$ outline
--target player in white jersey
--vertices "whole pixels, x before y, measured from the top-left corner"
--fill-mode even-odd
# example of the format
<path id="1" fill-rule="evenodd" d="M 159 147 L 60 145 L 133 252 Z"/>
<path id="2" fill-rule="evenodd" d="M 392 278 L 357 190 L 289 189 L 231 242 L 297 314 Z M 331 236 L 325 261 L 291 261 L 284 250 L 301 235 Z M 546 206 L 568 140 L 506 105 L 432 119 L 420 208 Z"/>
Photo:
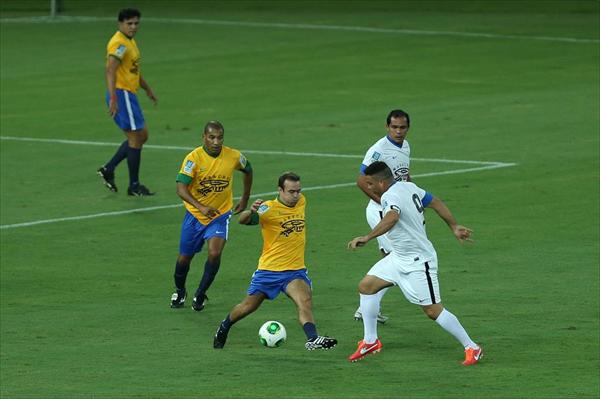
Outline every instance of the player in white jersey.
<path id="1" fill-rule="evenodd" d="M 380 204 L 380 196 L 372 192 L 367 186 L 367 180 L 364 174 L 365 169 L 372 163 L 378 161 L 385 162 L 392 171 L 394 175 L 394 179 L 398 181 L 410 181 L 409 169 L 410 159 L 410 147 L 406 138 L 410 125 L 410 118 L 408 114 L 401 110 L 392 110 L 388 115 L 386 121 L 386 127 L 388 134 L 379 140 L 367 151 L 360 168 L 360 173 L 357 179 L 357 185 L 370 199 L 366 209 L 366 218 L 370 227 L 373 228 L 382 220 L 382 208 Z M 381 255 L 385 256 L 391 252 L 391 245 L 388 239 L 384 234 L 377 238 Z M 378 313 L 377 321 L 383 324 L 388 320 L 388 317 Z M 362 314 L 359 307 L 355 312 L 354 316 L 355 320 L 362 320 Z M 381 291 L 379 295 L 383 297 L 387 289 Z"/>
<path id="2" fill-rule="evenodd" d="M 383 209 L 383 218 L 368 235 L 354 238 L 347 246 L 351 249 L 363 246 L 372 239 L 386 233 L 391 245 L 391 253 L 375 264 L 359 284 L 360 304 L 363 316 L 364 338 L 359 343 L 357 350 L 348 359 L 353 362 L 380 351 L 382 346 L 377 334 L 377 318 L 381 298 L 378 294 L 381 290 L 394 285 L 399 286 L 408 301 L 422 307 L 425 314 L 456 338 L 465 348 L 465 358 L 464 365 L 473 365 L 481 359 L 483 352 L 480 346 L 473 342 L 456 317 L 442 306 L 437 275 L 437 254 L 432 244 L 427 237 L 425 228 L 424 207 L 432 208 L 448 225 L 459 242 L 470 241 L 471 230 L 458 224 L 450 211 L 442 201 L 410 182 L 396 182 L 390 168 L 383 162 L 373 162 L 365 171 L 368 188 L 380 195 Z"/>

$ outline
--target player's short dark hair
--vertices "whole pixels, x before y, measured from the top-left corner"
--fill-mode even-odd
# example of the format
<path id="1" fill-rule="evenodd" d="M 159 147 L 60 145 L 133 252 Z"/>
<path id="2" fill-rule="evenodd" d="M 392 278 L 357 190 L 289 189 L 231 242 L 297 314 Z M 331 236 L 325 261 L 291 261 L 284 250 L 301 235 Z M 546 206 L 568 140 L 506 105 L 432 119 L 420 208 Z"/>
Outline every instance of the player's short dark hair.
<path id="1" fill-rule="evenodd" d="M 391 121 L 392 118 L 396 118 L 405 117 L 407 122 L 408 126 L 410 126 L 410 119 L 409 115 L 405 111 L 398 109 L 394 110 L 391 110 L 386 119 L 388 127 L 390 125 Z"/>
<path id="2" fill-rule="evenodd" d="M 118 21 L 121 22 L 136 17 L 141 18 L 141 13 L 138 9 L 130 8 L 120 9 L 118 16 Z"/>
<path id="3" fill-rule="evenodd" d="M 394 177 L 393 176 L 392 172 L 385 162 L 377 161 L 369 165 L 364 171 L 365 175 L 370 176 L 374 178 L 379 181 L 386 180 Z"/>
<path id="4" fill-rule="evenodd" d="M 210 121 L 206 124 L 204 128 L 204 132 L 205 134 L 212 130 L 215 130 L 220 131 L 224 133 L 224 128 L 221 122 L 214 120 L 216 121 Z"/>
<path id="5" fill-rule="evenodd" d="M 300 176 L 293 172 L 285 172 L 279 177 L 278 181 L 278 185 L 283 191 L 284 187 L 284 184 L 286 180 L 293 181 L 295 182 L 300 181 Z"/>

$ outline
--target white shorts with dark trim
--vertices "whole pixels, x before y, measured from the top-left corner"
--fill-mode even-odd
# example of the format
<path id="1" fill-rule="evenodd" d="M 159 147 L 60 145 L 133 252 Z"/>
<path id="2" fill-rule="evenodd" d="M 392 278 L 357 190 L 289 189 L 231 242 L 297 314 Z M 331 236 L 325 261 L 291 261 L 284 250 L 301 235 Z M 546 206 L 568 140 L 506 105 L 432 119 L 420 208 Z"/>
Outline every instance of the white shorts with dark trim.
<path id="1" fill-rule="evenodd" d="M 378 262 L 368 271 L 367 275 L 371 275 L 392 283 L 399 286 L 407 300 L 413 304 L 422 305 L 429 305 L 441 302 L 438 279 L 437 268 L 437 259 L 430 260 L 420 263 L 414 263 L 407 265 L 398 258 L 392 253 L 382 259 Z"/>

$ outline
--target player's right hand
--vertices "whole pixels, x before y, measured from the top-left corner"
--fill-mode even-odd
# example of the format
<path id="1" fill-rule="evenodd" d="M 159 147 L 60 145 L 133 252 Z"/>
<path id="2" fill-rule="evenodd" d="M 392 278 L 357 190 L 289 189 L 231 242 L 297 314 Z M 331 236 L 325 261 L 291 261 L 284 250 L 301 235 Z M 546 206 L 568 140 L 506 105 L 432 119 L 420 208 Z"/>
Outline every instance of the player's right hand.
<path id="1" fill-rule="evenodd" d="M 208 206 L 204 206 L 199 209 L 202 214 L 207 217 L 212 219 L 213 218 L 219 215 L 220 213 L 218 210 L 218 209 Z"/>
<path id="2" fill-rule="evenodd" d="M 364 246 L 368 241 L 367 237 L 363 236 L 364 237 L 357 237 L 352 240 L 348 243 L 348 249 L 356 249 L 356 248 Z"/>
<path id="3" fill-rule="evenodd" d="M 260 206 L 264 201 L 262 199 L 258 199 L 251 205 L 251 209 L 253 212 L 257 212 Z"/>
<path id="4" fill-rule="evenodd" d="M 109 115 L 113 118 L 114 118 L 118 111 L 118 106 L 117 99 L 115 98 L 110 98 L 109 105 Z"/>

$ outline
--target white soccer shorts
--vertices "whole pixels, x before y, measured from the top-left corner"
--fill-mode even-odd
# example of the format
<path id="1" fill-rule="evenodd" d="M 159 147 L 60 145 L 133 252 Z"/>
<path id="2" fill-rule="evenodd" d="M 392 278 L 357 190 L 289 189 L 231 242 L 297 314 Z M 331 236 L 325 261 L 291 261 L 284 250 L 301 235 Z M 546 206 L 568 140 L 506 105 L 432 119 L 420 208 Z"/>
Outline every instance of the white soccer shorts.
<path id="1" fill-rule="evenodd" d="M 379 261 L 368 271 L 367 275 L 372 275 L 389 282 L 393 283 L 399 287 L 408 301 L 414 304 L 423 306 L 442 302 L 439 289 L 436 259 L 421 263 L 416 263 L 409 265 L 404 264 L 392 253 Z"/>
<path id="2" fill-rule="evenodd" d="M 381 220 L 383 216 L 382 211 L 382 206 L 373 201 L 369 201 L 369 203 L 366 209 L 366 218 L 369 225 L 372 230 Z M 385 234 L 377 237 L 379 248 L 389 254 L 392 250 L 392 246 L 391 243 Z"/>

